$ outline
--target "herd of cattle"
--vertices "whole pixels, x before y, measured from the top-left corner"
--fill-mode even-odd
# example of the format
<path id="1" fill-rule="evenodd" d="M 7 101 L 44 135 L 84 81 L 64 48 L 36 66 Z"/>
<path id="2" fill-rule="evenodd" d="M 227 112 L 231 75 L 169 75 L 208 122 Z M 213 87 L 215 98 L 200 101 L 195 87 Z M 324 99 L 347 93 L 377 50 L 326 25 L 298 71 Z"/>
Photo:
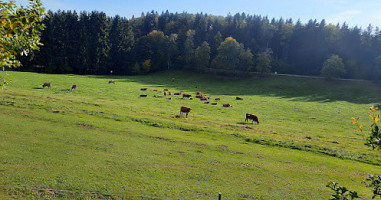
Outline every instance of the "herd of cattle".
<path id="1" fill-rule="evenodd" d="M 181 91 L 179 92 L 171 92 L 167 89 L 164 89 L 163 93 L 162 91 L 163 96 L 154 95 L 153 97 L 165 97 L 169 100 L 173 99 L 171 98 L 173 97 L 167 97 L 170 96 L 175 95 L 182 96 L 183 99 L 188 98 L 186 99 L 193 100 L 193 98 L 191 94 L 185 93 Z M 213 98 L 207 95 L 204 95 L 200 92 L 195 92 L 195 98 L 197 98 L 201 101 L 204 101 L 204 105 L 205 104 L 217 105 L 219 103 L 215 102 L 211 102 L 209 101 Z M 253 114 L 247 113 L 246 112 L 246 117 L 245 122 L 247 122 L 252 119 L 252 123 L 257 122 L 255 123 L 259 124 L 259 120 L 257 116 Z M 185 112 L 186 118 L 191 110 L 191 108 L 185 106 L 181 106 L 180 111 L 180 115 Z M 225 104 L 222 104 L 222 107 L 234 107 L 229 103 Z M 147 91 L 149 89 L 147 88 L 142 88 L 139 90 L 143 91 Z M 220 101 L 222 99 L 219 97 L 213 99 L 216 101 Z M 146 97 L 149 95 L 145 94 L 141 94 L 140 97 Z M 236 100 L 242 100 L 244 99 L 240 97 L 236 97 Z M 155 89 L 154 88 L 153 92 L 157 92 L 161 93 L 162 92 Z"/>
<path id="2" fill-rule="evenodd" d="M 173 95 L 182 95 L 183 99 L 187 98 L 191 100 L 193 100 L 192 95 L 187 93 L 179 92 L 171 93 L 168 89 L 164 89 L 163 94 L 164 98 L 165 97 Z M 209 96 L 204 95 L 200 92 L 195 92 L 196 98 L 200 99 L 200 101 L 204 101 L 205 104 L 217 105 L 217 102 L 214 102 L 210 103 L 211 97 Z M 257 116 L 249 113 L 246 113 L 246 117 L 245 122 L 248 122 L 248 120 L 252 120 L 252 123 L 256 122 L 258 126 L 259 122 L 259 121 Z M 192 109 L 187 107 L 183 106 L 180 109 L 180 115 L 185 112 L 187 118 L 188 115 L 191 110 Z M 44 82 L 42 86 L 43 88 L 47 87 L 50 88 L 52 83 L 48 82 Z M 233 107 L 232 105 L 228 103 L 229 104 L 224 104 L 221 106 L 226 107 Z M 73 84 L 71 90 L 76 90 L 77 86 L 76 84 Z M 145 94 L 141 94 L 140 97 L 146 97 L 149 95 Z M 218 97 L 214 99 L 216 101 L 220 101 L 221 99 L 222 98 Z M 115 80 L 111 80 L 107 83 L 111 83 L 115 84 Z M 142 88 L 139 90 L 143 91 L 147 91 L 147 88 Z M 242 100 L 244 99 L 240 97 L 236 97 L 236 100 Z M 161 92 L 156 89 L 152 90 L 155 92 Z M 161 97 L 159 96 L 153 95 L 155 96 L 153 97 Z M 167 99 L 171 100 L 171 96 Z"/>

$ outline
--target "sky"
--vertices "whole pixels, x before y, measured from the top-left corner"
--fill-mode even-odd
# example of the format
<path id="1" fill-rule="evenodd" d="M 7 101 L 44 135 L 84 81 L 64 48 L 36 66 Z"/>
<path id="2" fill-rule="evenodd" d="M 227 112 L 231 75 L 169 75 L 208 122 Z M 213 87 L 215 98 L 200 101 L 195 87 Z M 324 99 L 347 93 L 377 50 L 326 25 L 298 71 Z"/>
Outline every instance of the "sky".
<path id="1" fill-rule="evenodd" d="M 47 10 L 55 11 L 60 10 L 93 11 L 100 11 L 104 12 L 109 16 L 113 16 L 118 15 L 129 18 L 133 16 L 138 17 L 144 12 L 156 11 L 160 13 L 167 10 L 173 13 L 177 12 L 198 13 L 205 13 L 215 15 L 225 16 L 231 12 L 232 15 L 243 12 L 246 14 L 267 16 L 271 19 L 273 18 L 278 19 L 282 17 L 284 19 L 292 18 L 295 23 L 299 18 L 304 24 L 310 19 L 316 19 L 320 22 L 323 18 L 328 23 L 336 24 L 346 22 L 351 27 L 358 26 L 366 29 L 370 23 L 374 27 L 381 27 L 381 0 L 42 0 L 43 4 Z M 27 0 L 17 0 L 16 2 L 23 4 Z"/>

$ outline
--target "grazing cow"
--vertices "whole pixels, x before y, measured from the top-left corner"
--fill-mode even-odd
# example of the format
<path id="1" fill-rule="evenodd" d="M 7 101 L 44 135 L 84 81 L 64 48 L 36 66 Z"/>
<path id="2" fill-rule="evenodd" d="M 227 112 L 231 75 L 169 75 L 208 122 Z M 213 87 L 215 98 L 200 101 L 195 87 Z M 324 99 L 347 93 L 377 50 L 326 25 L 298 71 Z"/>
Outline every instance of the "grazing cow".
<path id="1" fill-rule="evenodd" d="M 232 107 L 232 105 L 230 104 L 223 104 L 223 107 Z"/>
<path id="2" fill-rule="evenodd" d="M 211 102 L 208 101 L 206 102 L 203 103 L 205 104 L 209 104 Z"/>
<path id="3" fill-rule="evenodd" d="M 140 97 L 147 97 L 147 95 L 140 95 Z"/>
<path id="4" fill-rule="evenodd" d="M 187 97 L 185 98 L 189 98 L 193 95 L 187 94 L 184 93 L 183 96 L 183 98 Z"/>
<path id="5" fill-rule="evenodd" d="M 257 116 L 249 113 L 246 113 L 246 117 L 245 122 L 246 122 L 250 119 L 252 120 L 252 124 L 254 121 L 257 122 L 257 126 L 259 123 L 259 121 Z"/>
<path id="6" fill-rule="evenodd" d="M 45 82 L 42 86 L 43 88 L 47 87 L 50 88 L 51 87 L 51 83 L 49 82 Z"/>
<path id="7" fill-rule="evenodd" d="M 165 95 L 163 96 L 167 96 L 167 94 L 165 90 L 163 94 Z"/>
<path id="8" fill-rule="evenodd" d="M 74 86 L 73 84 L 71 90 L 76 90 L 77 86 L 77 85 L 74 84 Z"/>
<path id="9" fill-rule="evenodd" d="M 178 92 L 174 93 L 174 95 L 180 95 L 181 93 L 182 92 Z"/>
<path id="10" fill-rule="evenodd" d="M 211 105 L 217 105 L 217 103 L 211 103 Z"/>
<path id="11" fill-rule="evenodd" d="M 207 101 L 209 99 L 205 96 L 199 99 L 202 101 Z"/>
<path id="12" fill-rule="evenodd" d="M 182 113 L 186 113 L 186 119 L 188 115 L 188 113 L 192 110 L 190 108 L 183 106 L 182 106 L 180 110 L 180 116 Z"/>
<path id="13" fill-rule="evenodd" d="M 201 95 L 201 92 L 196 92 L 196 95 Z"/>
<path id="14" fill-rule="evenodd" d="M 214 99 L 217 101 L 221 100 L 220 99 L 220 97 Z"/>
<path id="15" fill-rule="evenodd" d="M 114 80 L 110 80 L 108 83 L 110 84 L 111 83 L 115 84 L 115 81 Z"/>
<path id="16" fill-rule="evenodd" d="M 236 97 L 236 100 L 242 100 L 244 99 L 240 97 Z"/>
<path id="17" fill-rule="evenodd" d="M 142 88 L 139 90 L 144 91 L 148 90 L 146 89 L 148 88 Z"/>

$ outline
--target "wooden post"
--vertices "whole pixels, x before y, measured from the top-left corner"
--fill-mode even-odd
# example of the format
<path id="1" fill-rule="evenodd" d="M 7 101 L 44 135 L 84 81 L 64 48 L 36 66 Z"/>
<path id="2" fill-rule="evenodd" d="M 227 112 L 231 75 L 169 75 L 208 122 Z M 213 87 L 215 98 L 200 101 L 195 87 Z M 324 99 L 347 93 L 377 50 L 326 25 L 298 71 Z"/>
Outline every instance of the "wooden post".
<path id="1" fill-rule="evenodd" d="M 222 195 L 223 194 L 219 193 L 218 198 L 218 200 L 221 200 L 222 199 Z"/>

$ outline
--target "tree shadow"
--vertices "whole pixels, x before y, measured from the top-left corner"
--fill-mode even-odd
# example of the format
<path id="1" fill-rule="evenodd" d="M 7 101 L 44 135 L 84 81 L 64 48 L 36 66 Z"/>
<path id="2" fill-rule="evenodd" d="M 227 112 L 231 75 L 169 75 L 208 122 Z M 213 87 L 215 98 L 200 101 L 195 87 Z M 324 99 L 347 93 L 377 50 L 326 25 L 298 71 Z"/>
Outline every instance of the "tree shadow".
<path id="1" fill-rule="evenodd" d="M 268 96 L 292 99 L 293 101 L 320 102 L 322 103 L 329 102 L 343 101 L 360 104 L 366 104 L 378 102 L 381 104 L 381 87 L 371 82 L 367 81 L 334 80 L 328 81 L 324 79 L 296 77 L 275 76 L 265 77 L 234 78 L 224 77 L 180 71 L 168 71 L 148 75 L 128 76 L 89 76 L 95 78 L 101 78 L 107 80 L 115 80 L 116 82 L 135 82 L 140 83 L 151 89 L 158 89 L 171 88 L 175 92 L 179 91 L 194 92 L 199 91 L 205 94 L 216 97 L 220 95 L 237 96 L 251 95 Z"/>

